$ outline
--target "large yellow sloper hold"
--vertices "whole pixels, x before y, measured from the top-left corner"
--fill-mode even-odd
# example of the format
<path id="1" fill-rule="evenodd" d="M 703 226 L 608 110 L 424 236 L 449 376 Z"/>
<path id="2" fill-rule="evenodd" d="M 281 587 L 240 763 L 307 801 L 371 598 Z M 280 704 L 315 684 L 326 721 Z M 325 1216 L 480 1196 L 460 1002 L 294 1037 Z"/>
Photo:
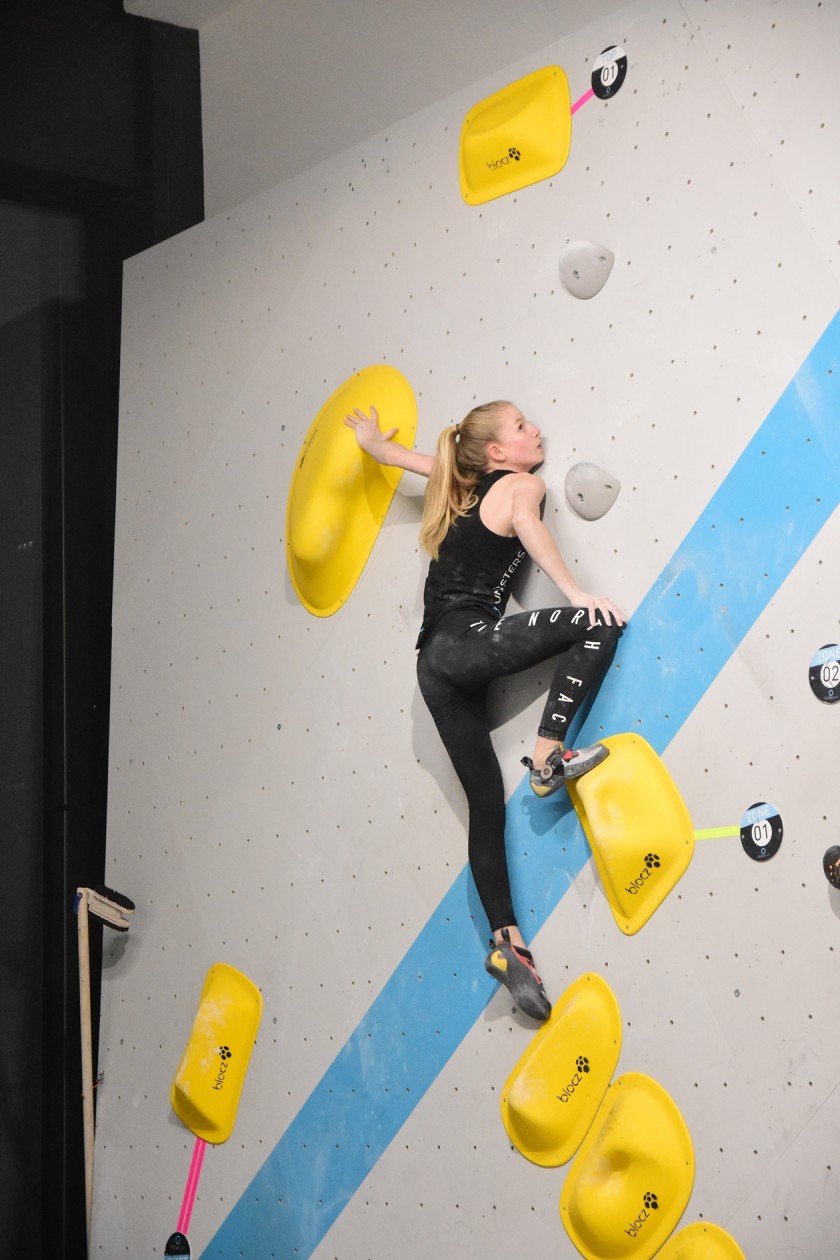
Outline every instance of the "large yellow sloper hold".
<path id="1" fill-rule="evenodd" d="M 612 1083 L 566 1178 L 560 1201 L 560 1217 L 576 1249 L 588 1260 L 652 1260 L 677 1225 L 689 1201 L 693 1185 L 695 1164 L 691 1136 L 675 1103 L 661 1085 L 643 1074 L 629 1072 Z"/>
<path id="2" fill-rule="evenodd" d="M 242 1088 L 262 1014 L 262 997 L 258 988 L 247 976 L 228 964 L 216 963 L 209 970 L 205 979 L 191 1033 L 171 1088 L 171 1105 L 178 1119 L 199 1138 L 211 1144 L 224 1143 L 232 1132 Z"/>
<path id="3" fill-rule="evenodd" d="M 464 201 L 470 205 L 478 205 L 557 174 L 565 164 L 570 150 L 572 122 L 570 91 L 566 72 L 560 66 L 547 66 L 518 80 L 479 102 L 467 113 L 462 125 L 459 154 L 460 189 Z"/>
<path id="4" fill-rule="evenodd" d="M 374 405 L 388 428 L 398 426 L 397 439 L 411 449 L 417 430 L 417 404 L 411 385 L 397 369 L 384 364 L 364 368 L 345 381 L 321 408 L 307 432 L 291 479 L 286 509 L 286 555 L 289 574 L 294 588 L 304 607 L 315 616 L 326 617 L 336 612 L 349 597 L 363 571 L 402 474 L 402 469 L 382 466 L 360 450 L 352 430 L 344 424 L 344 417 L 358 408 L 367 412 Z"/>
<path id="5" fill-rule="evenodd" d="M 569 794 L 592 850 L 604 891 L 618 926 L 627 936 L 639 931 L 685 872 L 694 852 L 695 836 L 690 815 L 671 776 L 652 747 L 640 735 L 620 734 L 602 740 L 611 752 L 608 758 L 586 775 L 567 783 Z"/>
<path id="6" fill-rule="evenodd" d="M 746 1260 L 745 1255 L 735 1240 L 722 1228 L 710 1222 L 694 1222 L 671 1237 L 657 1256 L 657 1260 Z"/>
<path id="7" fill-rule="evenodd" d="M 528 1159 L 544 1168 L 565 1164 L 580 1146 L 603 1098 L 619 1058 L 622 1036 L 621 1017 L 617 1001 L 607 982 L 595 973 L 587 973 L 578 978 L 554 1005 L 549 1019 L 537 1032 L 508 1078 L 501 1097 L 502 1120 L 512 1144 Z"/>

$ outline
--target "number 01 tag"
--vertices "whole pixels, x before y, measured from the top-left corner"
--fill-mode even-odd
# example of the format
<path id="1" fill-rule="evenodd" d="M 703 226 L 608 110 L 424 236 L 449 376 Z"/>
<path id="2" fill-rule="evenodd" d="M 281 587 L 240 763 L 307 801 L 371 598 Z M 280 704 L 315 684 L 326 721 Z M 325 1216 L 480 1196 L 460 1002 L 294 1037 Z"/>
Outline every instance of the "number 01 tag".
<path id="1" fill-rule="evenodd" d="M 616 44 L 603 50 L 595 62 L 591 76 L 591 85 L 594 95 L 600 99 L 607 100 L 616 95 L 625 80 L 628 66 L 627 57 L 624 49 Z"/>
<path id="2" fill-rule="evenodd" d="M 781 817 L 775 806 L 766 802 L 756 802 L 747 809 L 741 821 L 740 836 L 742 847 L 749 857 L 756 861 L 765 861 L 773 857 L 780 847 L 783 836 L 783 826 Z"/>

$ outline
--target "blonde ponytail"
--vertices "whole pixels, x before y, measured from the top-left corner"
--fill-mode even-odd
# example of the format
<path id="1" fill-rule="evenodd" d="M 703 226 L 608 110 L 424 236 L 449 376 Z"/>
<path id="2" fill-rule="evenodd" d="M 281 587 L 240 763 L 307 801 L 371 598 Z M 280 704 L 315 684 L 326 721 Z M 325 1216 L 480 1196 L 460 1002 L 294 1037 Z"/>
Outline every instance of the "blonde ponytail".
<path id="1" fill-rule="evenodd" d="M 487 446 L 495 438 L 500 412 L 511 404 L 501 399 L 475 408 L 457 425 L 444 429 L 438 437 L 435 454 L 435 462 L 426 492 L 420 538 L 421 545 L 434 560 L 438 558 L 440 546 L 453 522 L 468 512 L 476 503 L 475 487 L 488 468 Z"/>

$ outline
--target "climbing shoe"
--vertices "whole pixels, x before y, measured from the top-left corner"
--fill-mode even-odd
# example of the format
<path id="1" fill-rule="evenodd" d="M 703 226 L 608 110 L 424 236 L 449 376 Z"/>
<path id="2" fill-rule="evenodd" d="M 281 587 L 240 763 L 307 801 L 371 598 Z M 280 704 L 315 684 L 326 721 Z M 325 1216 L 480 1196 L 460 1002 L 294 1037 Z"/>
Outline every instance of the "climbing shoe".
<path id="1" fill-rule="evenodd" d="M 549 1017 L 551 1010 L 542 982 L 535 968 L 532 955 L 528 950 L 511 944 L 508 931 L 504 929 L 502 943 L 497 944 L 491 939 L 491 949 L 485 961 L 485 968 L 490 975 L 506 986 L 518 1007 L 535 1020 L 544 1021 Z"/>
<path id="2" fill-rule="evenodd" d="M 827 849 L 824 855 L 823 862 L 823 867 L 826 878 L 835 888 L 840 888 L 840 846 L 835 845 Z"/>
<path id="3" fill-rule="evenodd" d="M 542 769 L 536 769 L 529 757 L 522 757 L 522 764 L 530 770 L 530 787 L 537 796 L 547 796 L 558 790 L 566 779 L 578 778 L 602 762 L 609 754 L 609 749 L 599 743 L 576 750 L 556 748 L 547 757 L 546 766 Z"/>

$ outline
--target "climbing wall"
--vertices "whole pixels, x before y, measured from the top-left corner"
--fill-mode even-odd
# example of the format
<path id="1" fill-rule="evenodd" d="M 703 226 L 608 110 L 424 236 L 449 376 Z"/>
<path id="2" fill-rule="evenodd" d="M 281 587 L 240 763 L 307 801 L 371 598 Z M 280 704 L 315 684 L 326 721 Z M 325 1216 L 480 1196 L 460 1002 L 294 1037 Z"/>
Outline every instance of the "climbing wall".
<path id="1" fill-rule="evenodd" d="M 831 3 L 640 0 L 331 160 L 127 263 L 124 295 L 107 880 L 138 903 L 130 933 L 105 939 L 92 1255 L 160 1255 L 177 1221 L 194 1139 L 170 1111 L 169 1093 L 209 966 L 220 960 L 243 970 L 263 991 L 263 1017 L 231 1139 L 207 1153 L 189 1234 L 194 1255 L 357 1260 L 527 1251 L 532 1260 L 576 1256 L 557 1211 L 567 1168 L 539 1169 L 512 1148 L 498 1112 L 503 1083 L 536 1031 L 482 971 L 488 928 L 465 870 L 465 802 L 416 688 L 414 654 L 425 565 L 417 544 L 423 483 L 404 476 L 358 584 L 335 616 L 315 618 L 299 604 L 285 568 L 285 505 L 303 439 L 322 404 L 355 370 L 386 362 L 407 376 L 419 403 L 418 449 L 477 402 L 507 396 L 544 430 L 549 522 L 582 585 L 609 593 L 631 616 L 618 659 L 587 722 L 586 735 L 639 733 L 661 754 L 700 835 L 686 875 L 636 936 L 618 931 L 577 819 L 565 799 L 535 800 L 524 785 L 518 758 L 529 749 L 548 674 L 537 668 L 495 690 L 498 748 L 509 796 L 509 846 L 520 919 L 553 999 L 587 970 L 606 978 L 621 1008 L 623 1042 L 617 1071 L 649 1074 L 672 1095 L 693 1137 L 697 1173 L 684 1221 L 716 1221 L 752 1259 L 833 1257 L 840 1220 L 838 1019 L 832 999 L 840 898 L 822 876 L 821 855 L 840 833 L 835 767 L 839 710 L 811 690 L 808 670 L 818 648 L 840 640 L 837 602 L 840 249 L 836 226 L 840 114 L 823 66 L 840 36 L 840 10 Z M 460 199 L 457 162 L 460 121 L 477 100 L 544 64 L 564 66 L 574 102 L 586 94 L 597 54 L 619 43 L 630 67 L 620 95 L 576 110 L 568 164 L 557 176 L 475 208 Z M 596 298 L 578 301 L 560 283 L 559 256 L 579 238 L 615 252 L 613 274 Z M 600 520 L 583 520 L 565 502 L 565 474 L 581 460 L 596 463 L 622 484 L 616 502 Z M 764 802 L 783 820 L 782 845 L 764 862 L 739 836 L 750 807 Z M 531 571 L 516 597 L 528 608 L 553 599 L 547 578 Z"/>

